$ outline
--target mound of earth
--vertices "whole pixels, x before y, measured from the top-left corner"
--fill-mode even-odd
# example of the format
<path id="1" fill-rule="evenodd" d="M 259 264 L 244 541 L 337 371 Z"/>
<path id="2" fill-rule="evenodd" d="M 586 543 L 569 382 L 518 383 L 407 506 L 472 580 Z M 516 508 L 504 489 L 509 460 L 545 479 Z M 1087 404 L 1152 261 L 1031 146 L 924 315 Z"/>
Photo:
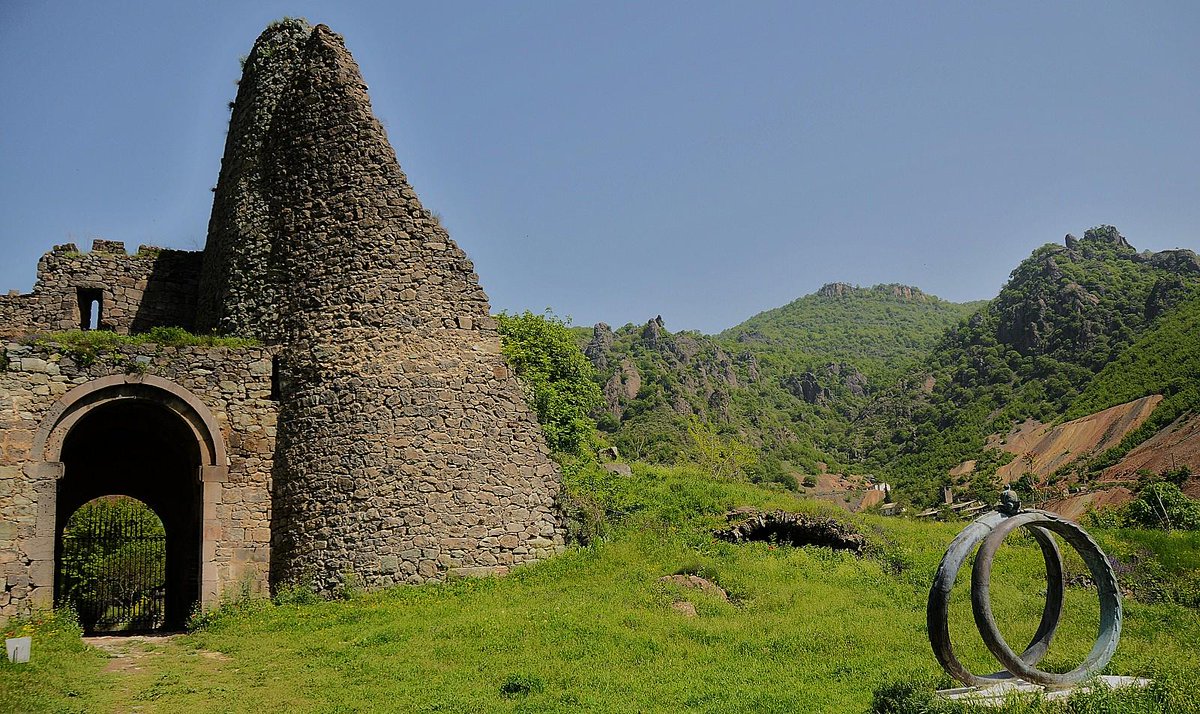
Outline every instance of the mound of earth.
<path id="1" fill-rule="evenodd" d="M 763 512 L 755 509 L 738 509 L 726 515 L 730 526 L 714 531 L 714 538 L 737 544 L 757 541 L 797 547 L 811 545 L 839 550 L 847 550 L 860 555 L 866 547 L 866 539 L 852 527 L 834 519 L 780 511 Z"/>
<path id="2" fill-rule="evenodd" d="M 1066 518 L 1077 521 L 1089 510 L 1098 510 L 1123 505 L 1134 499 L 1133 491 L 1123 486 L 1116 486 L 1108 488 L 1051 499 L 1039 505 L 1039 508 L 1056 513 Z"/>

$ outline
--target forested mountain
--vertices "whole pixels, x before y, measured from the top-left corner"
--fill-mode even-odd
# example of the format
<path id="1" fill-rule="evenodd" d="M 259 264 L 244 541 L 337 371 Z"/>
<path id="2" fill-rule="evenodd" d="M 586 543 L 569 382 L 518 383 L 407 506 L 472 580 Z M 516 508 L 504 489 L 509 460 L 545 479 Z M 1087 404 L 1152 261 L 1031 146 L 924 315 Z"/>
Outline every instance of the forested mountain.
<path id="1" fill-rule="evenodd" d="M 1112 226 L 1100 226 L 1062 244 L 1046 244 L 1017 266 L 995 300 L 966 304 L 949 303 L 905 285 L 880 285 L 865 289 L 836 282 L 784 306 L 761 313 L 717 336 L 668 331 L 660 318 L 614 330 L 603 324 L 578 332 L 581 346 L 594 367 L 605 398 L 597 418 L 599 429 L 629 457 L 664 462 L 687 457 L 690 423 L 700 422 L 764 455 L 767 477 L 794 484 L 794 475 L 831 471 L 871 474 L 898 485 L 902 496 L 918 504 L 932 503 L 950 482 L 949 471 L 967 459 L 976 461 L 968 483 L 956 487 L 985 496 L 996 489 L 994 471 L 1014 455 L 987 448 L 987 439 L 1031 418 L 1043 423 L 1061 422 L 1155 393 L 1166 397 L 1144 426 L 1107 454 L 1091 454 L 1073 469 L 1102 469 L 1152 433 L 1200 404 L 1200 260 L 1192 251 L 1137 252 Z"/>
<path id="2" fill-rule="evenodd" d="M 945 301 L 909 286 L 892 284 L 861 288 L 844 283 L 829 283 L 815 293 L 798 299 L 782 307 L 763 312 L 717 336 L 727 344 L 737 343 L 760 357 L 783 363 L 813 366 L 852 360 L 856 368 L 875 378 L 925 356 L 949 326 L 984 305 L 985 301 L 962 304 Z"/>
<path id="3" fill-rule="evenodd" d="M 1081 240 L 1068 235 L 1064 245 L 1044 245 L 1019 265 L 997 297 L 969 319 L 948 331 L 920 366 L 875 399 L 856 417 L 849 436 L 851 454 L 867 468 L 886 472 L 919 500 L 931 501 L 950 469 L 966 458 L 984 457 L 976 476 L 982 486 L 1001 455 L 984 449 L 987 435 L 1006 432 L 1013 423 L 1030 417 L 1049 423 L 1103 404 L 1123 394 L 1145 390 L 1120 387 L 1125 375 L 1112 371 L 1091 386 L 1107 365 L 1141 361 L 1139 340 L 1158 324 L 1172 324 L 1174 313 L 1189 303 L 1200 287 L 1200 261 L 1191 251 L 1137 252 L 1112 226 L 1089 229 Z M 1174 380 L 1176 364 L 1162 378 Z"/>
<path id="4" fill-rule="evenodd" d="M 846 419 L 860 409 L 874 392 L 891 383 L 930 349 L 945 330 L 979 306 L 950 303 L 907 286 L 881 285 L 867 289 L 836 282 L 782 307 L 765 312 L 715 337 L 692 332 L 670 333 L 659 317 L 640 326 L 628 325 L 615 331 L 604 324 L 596 325 L 584 342 L 584 351 L 596 368 L 606 401 L 598 424 L 627 455 L 659 461 L 675 460 L 687 446 L 687 421 L 694 418 L 713 424 L 719 430 L 783 462 L 783 467 L 806 473 L 848 467 L 832 434 L 845 432 Z"/>
<path id="5" fill-rule="evenodd" d="M 1074 418 L 1150 395 L 1160 395 L 1164 397 L 1149 419 L 1118 446 L 1088 463 L 1088 471 L 1095 472 L 1114 463 L 1132 448 L 1181 418 L 1200 410 L 1200 297 L 1193 297 L 1163 315 L 1119 357 L 1104 366 L 1086 387 L 1067 412 L 1065 418 Z M 1200 291 L 1193 287 L 1193 295 Z"/>

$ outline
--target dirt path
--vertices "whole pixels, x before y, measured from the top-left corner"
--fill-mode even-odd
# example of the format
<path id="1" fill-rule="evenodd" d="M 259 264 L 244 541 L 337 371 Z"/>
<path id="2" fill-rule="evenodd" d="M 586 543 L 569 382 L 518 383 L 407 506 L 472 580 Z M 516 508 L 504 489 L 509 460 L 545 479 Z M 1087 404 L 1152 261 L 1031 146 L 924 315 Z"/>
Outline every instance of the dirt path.
<path id="1" fill-rule="evenodd" d="M 160 709 L 157 700 L 165 694 L 180 690 L 195 694 L 195 687 L 190 683 L 204 681 L 220 673 L 232 659 L 225 654 L 196 647 L 182 634 L 97 636 L 84 638 L 84 643 L 105 653 L 110 658 L 102 670 L 110 677 L 108 691 L 110 711 L 129 712 L 154 712 Z"/>
<path id="2" fill-rule="evenodd" d="M 164 635 L 142 636 L 101 636 L 85 637 L 83 642 L 107 653 L 110 659 L 103 671 L 108 672 L 127 673 L 140 672 L 147 666 L 153 666 L 146 660 L 163 656 L 165 646 L 169 647 L 179 635 Z"/>

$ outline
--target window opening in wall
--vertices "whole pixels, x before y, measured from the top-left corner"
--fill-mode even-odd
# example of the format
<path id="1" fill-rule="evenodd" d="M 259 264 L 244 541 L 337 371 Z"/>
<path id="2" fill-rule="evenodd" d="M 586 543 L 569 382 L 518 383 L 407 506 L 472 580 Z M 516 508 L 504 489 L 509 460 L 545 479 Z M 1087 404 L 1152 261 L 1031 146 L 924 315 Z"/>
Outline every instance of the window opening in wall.
<path id="1" fill-rule="evenodd" d="M 103 291 L 100 289 L 78 288 L 79 311 L 80 317 L 80 330 L 87 331 L 100 329 L 102 317 L 102 309 Z"/>

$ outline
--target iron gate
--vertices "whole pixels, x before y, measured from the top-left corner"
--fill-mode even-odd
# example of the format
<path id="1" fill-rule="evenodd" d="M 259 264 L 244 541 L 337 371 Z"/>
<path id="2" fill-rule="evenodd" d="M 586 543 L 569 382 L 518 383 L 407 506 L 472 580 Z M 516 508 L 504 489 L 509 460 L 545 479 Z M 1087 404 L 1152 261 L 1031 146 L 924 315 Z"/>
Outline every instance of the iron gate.
<path id="1" fill-rule="evenodd" d="M 57 576 L 57 604 L 72 607 L 77 613 L 85 633 L 150 631 L 161 628 L 165 622 L 166 599 L 166 537 L 160 520 L 148 507 L 132 499 L 94 501 L 84 506 L 72 516 L 63 530 Z"/>

